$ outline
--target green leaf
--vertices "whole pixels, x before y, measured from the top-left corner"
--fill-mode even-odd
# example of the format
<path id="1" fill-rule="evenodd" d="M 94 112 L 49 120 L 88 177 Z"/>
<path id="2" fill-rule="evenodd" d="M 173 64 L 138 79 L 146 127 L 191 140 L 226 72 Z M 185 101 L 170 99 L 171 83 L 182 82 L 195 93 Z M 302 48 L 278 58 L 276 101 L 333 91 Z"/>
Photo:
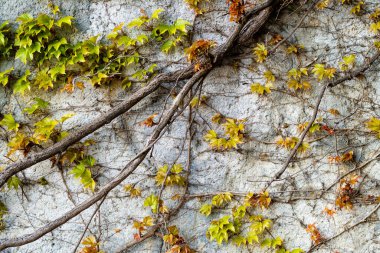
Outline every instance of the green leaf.
<path id="1" fill-rule="evenodd" d="M 25 110 L 22 110 L 30 115 L 34 113 L 34 112 L 38 110 L 47 108 L 49 106 L 49 102 L 46 101 L 40 98 L 34 98 L 35 101 L 36 102 L 29 107 L 23 109 Z"/>
<path id="2" fill-rule="evenodd" d="M 152 66 L 151 64 L 147 70 L 147 72 L 152 73 L 153 73 L 155 69 L 157 66 L 157 64 L 152 64 Z"/>
<path id="3" fill-rule="evenodd" d="M 15 120 L 11 114 L 5 114 L 3 119 L 0 121 L 0 125 L 3 126 L 8 127 L 6 128 L 10 131 L 14 131 L 17 132 L 19 127 L 19 125 Z"/>
<path id="4" fill-rule="evenodd" d="M 159 200 L 158 197 L 153 194 L 152 194 L 144 200 L 144 206 L 149 207 L 150 207 L 152 212 L 155 213 L 157 213 L 158 208 L 159 204 Z"/>
<path id="5" fill-rule="evenodd" d="M 261 243 L 261 247 L 265 247 L 270 248 L 272 244 L 272 240 L 269 238 L 264 239 Z"/>
<path id="6" fill-rule="evenodd" d="M 64 38 L 59 39 L 61 40 L 57 40 L 53 42 L 48 45 L 48 51 L 50 51 L 53 47 L 56 51 L 57 50 L 62 46 L 60 45 L 64 45 L 68 44 L 67 40 Z"/>
<path id="7" fill-rule="evenodd" d="M 151 18 L 152 19 L 158 19 L 159 18 L 159 14 L 163 12 L 165 10 L 161 8 L 160 8 L 156 10 L 152 13 Z"/>
<path id="8" fill-rule="evenodd" d="M 295 248 L 297 249 L 294 249 L 290 252 L 293 253 L 302 253 L 305 251 L 299 248 Z"/>
<path id="9" fill-rule="evenodd" d="M 148 18 L 143 16 L 141 17 L 140 17 L 133 19 L 127 26 L 129 27 L 127 28 L 140 27 L 148 21 Z"/>
<path id="10" fill-rule="evenodd" d="M 63 132 L 60 132 L 57 138 L 57 141 L 60 141 L 69 135 L 70 134 L 66 131 L 61 131 Z"/>
<path id="11" fill-rule="evenodd" d="M 224 193 L 222 193 L 214 196 L 212 199 L 212 205 L 215 206 L 219 207 L 226 203 L 231 202 L 232 200 L 232 194 L 228 192 Z"/>
<path id="12" fill-rule="evenodd" d="M 236 206 L 233 210 L 233 214 L 234 218 L 244 218 L 244 217 L 246 213 L 246 208 L 243 204 L 242 206 L 238 206 L 236 209 Z"/>
<path id="13" fill-rule="evenodd" d="M 9 21 L 7 21 L 3 22 L 0 26 L 0 30 L 2 30 L 7 26 L 9 25 Z"/>
<path id="14" fill-rule="evenodd" d="M 82 163 L 86 166 L 91 167 L 95 165 L 96 161 L 94 157 L 90 156 L 86 156 L 82 161 Z"/>
<path id="15" fill-rule="evenodd" d="M 86 165 L 94 164 L 95 163 L 95 159 L 88 157 L 90 158 L 85 158 L 85 160 L 83 160 L 70 171 L 70 174 L 73 174 L 75 178 L 81 179 L 80 180 L 84 188 L 87 188 L 91 190 L 92 191 L 96 190 L 95 189 L 96 184 L 92 177 L 92 175 L 90 169 L 86 168 Z"/>
<path id="16" fill-rule="evenodd" d="M 4 71 L 5 72 L 0 72 L 0 83 L 4 85 L 2 86 L 6 86 L 8 84 L 9 78 L 10 73 L 15 69 L 13 67 L 9 69 Z"/>
<path id="17" fill-rule="evenodd" d="M 13 189 L 12 188 L 16 190 L 18 189 L 21 184 L 21 183 L 20 179 L 16 176 L 15 175 L 13 176 L 9 179 L 7 181 L 7 185 L 9 189 Z"/>
<path id="18" fill-rule="evenodd" d="M 166 53 L 170 53 L 169 52 L 173 47 L 175 47 L 175 42 L 171 40 L 167 40 L 161 47 L 161 51 Z"/>
<path id="19" fill-rule="evenodd" d="M 6 43 L 6 39 L 4 34 L 0 31 L 0 46 L 4 46 Z"/>
<path id="20" fill-rule="evenodd" d="M 211 214 L 212 210 L 212 205 L 210 204 L 206 204 L 202 205 L 199 211 L 202 214 L 206 216 L 209 216 Z"/>
<path id="21" fill-rule="evenodd" d="M 51 3 L 49 3 L 48 6 L 54 15 L 60 12 L 59 6 L 55 5 Z"/>
<path id="22" fill-rule="evenodd" d="M 59 27 L 63 26 L 62 25 L 62 24 L 66 24 L 70 26 L 72 25 L 72 20 L 75 19 L 71 16 L 68 16 L 64 17 L 58 20 L 58 22 L 57 20 L 55 24 Z"/>
<path id="23" fill-rule="evenodd" d="M 242 244 L 243 246 L 247 244 L 247 242 L 246 238 L 245 238 L 242 236 L 236 236 L 232 239 L 234 243 L 234 244 L 238 246 L 239 248 Z"/>
<path id="24" fill-rule="evenodd" d="M 62 123 L 63 123 L 67 120 L 74 116 L 76 114 L 74 113 L 67 113 L 63 115 L 59 121 Z"/>
<path id="25" fill-rule="evenodd" d="M 48 72 L 50 75 L 52 80 L 55 81 L 56 81 L 57 77 L 57 75 L 61 74 L 61 75 L 65 74 L 65 72 L 66 68 L 64 64 L 59 64 L 61 65 L 58 65 L 48 71 Z"/>
<path id="26" fill-rule="evenodd" d="M 24 94 L 26 90 L 30 90 L 31 85 L 28 79 L 27 79 L 30 74 L 30 72 L 31 71 L 27 70 L 26 71 L 22 77 L 17 80 L 13 87 L 13 92 L 15 93 L 19 93 L 23 95 L 25 95 Z"/>
<path id="27" fill-rule="evenodd" d="M 253 242 L 259 243 L 259 239 L 257 233 L 256 235 L 255 231 L 250 230 L 247 235 L 247 241 L 249 244 L 253 244 Z"/>
<path id="28" fill-rule="evenodd" d="M 96 184 L 92 177 L 91 178 L 91 173 L 89 169 L 86 169 L 86 171 L 85 176 L 81 179 L 81 183 L 82 183 L 84 188 L 87 188 L 91 190 L 92 191 L 96 190 L 95 189 Z"/>
<path id="29" fill-rule="evenodd" d="M 53 132 L 56 126 L 59 122 L 56 120 L 47 117 L 42 120 L 35 123 L 35 128 L 33 136 L 35 142 L 38 143 L 42 141 L 43 142 L 47 141 L 50 137 L 50 136 Z"/>
<path id="30" fill-rule="evenodd" d="M 37 20 L 37 24 L 46 26 L 48 29 L 52 29 L 51 28 L 54 24 L 54 20 L 49 17 L 49 16 L 45 14 L 41 14 L 35 19 Z"/>
<path id="31" fill-rule="evenodd" d="M 173 173 L 178 174 L 182 172 L 183 170 L 183 166 L 180 164 L 174 164 L 170 171 Z"/>
<path id="32" fill-rule="evenodd" d="M 136 40 L 141 44 L 143 44 L 149 41 L 149 40 L 148 36 L 147 36 L 143 34 L 142 34 L 138 36 L 137 36 Z"/>
<path id="33" fill-rule="evenodd" d="M 30 14 L 26 13 L 25 13 L 21 15 L 15 20 L 22 23 L 25 23 L 30 21 L 34 19 L 33 18 Z"/>
<path id="34" fill-rule="evenodd" d="M 39 89 L 42 89 L 46 91 L 50 88 L 52 88 L 54 87 L 52 78 L 49 76 L 48 71 L 49 71 L 48 68 L 43 68 L 45 69 L 42 69 L 38 72 L 34 81 L 35 84 L 38 84 Z"/>
<path id="35" fill-rule="evenodd" d="M 84 164 L 82 163 L 80 163 L 74 167 L 70 172 L 70 174 L 74 175 L 75 178 L 80 178 L 84 175 L 86 168 Z"/>
<path id="36" fill-rule="evenodd" d="M 276 238 L 272 240 L 272 248 L 274 249 L 280 246 L 282 246 L 283 241 L 280 237 L 276 237 Z"/>
<path id="37" fill-rule="evenodd" d="M 262 223 L 264 229 L 269 229 L 271 227 L 272 221 L 268 219 L 265 219 Z"/>
<path id="38" fill-rule="evenodd" d="M 15 44 L 20 47 L 22 48 L 26 48 L 31 46 L 33 42 L 33 40 L 32 39 L 28 37 L 25 37 L 16 43 Z"/>
<path id="39" fill-rule="evenodd" d="M 127 36 L 120 36 L 122 37 L 118 38 L 116 42 L 117 42 L 118 47 L 125 46 L 123 47 L 127 48 L 131 46 L 135 45 L 136 41 L 133 39 Z"/>
<path id="40" fill-rule="evenodd" d="M 174 24 L 175 29 L 180 31 L 186 34 L 187 32 L 187 26 L 191 26 L 191 23 L 185 20 L 181 19 L 177 19 Z"/>
<path id="41" fill-rule="evenodd" d="M 33 54 L 30 49 L 31 48 L 19 48 L 16 53 L 15 58 L 18 59 L 25 64 L 28 63 L 26 62 L 33 59 Z"/>
<path id="42" fill-rule="evenodd" d="M 47 178 L 43 177 L 38 179 L 38 183 L 41 185 L 47 185 L 50 183 L 45 179 Z"/>

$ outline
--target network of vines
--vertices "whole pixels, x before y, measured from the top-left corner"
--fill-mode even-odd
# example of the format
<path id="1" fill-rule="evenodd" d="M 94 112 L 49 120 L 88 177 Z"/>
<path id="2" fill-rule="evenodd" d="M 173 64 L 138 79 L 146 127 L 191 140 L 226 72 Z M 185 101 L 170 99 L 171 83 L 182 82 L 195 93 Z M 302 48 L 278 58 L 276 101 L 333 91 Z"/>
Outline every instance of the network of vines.
<path id="1" fill-rule="evenodd" d="M 373 109 L 366 119 L 353 127 L 344 123 L 361 113 L 361 108 L 349 115 L 344 115 L 336 108 L 320 109 L 327 92 L 352 80 L 363 80 L 380 56 L 380 7 L 360 0 L 282 1 L 271 0 L 263 1 L 226 0 L 224 11 L 233 27 L 222 44 L 205 38 L 193 40 L 194 23 L 180 18 L 170 21 L 165 19 L 165 9 L 158 8 L 150 13 L 141 9 L 141 16 L 127 23 L 120 23 L 110 33 L 77 41 L 69 35 L 76 30 L 75 17 L 63 15 L 59 7 L 49 2 L 50 13 L 42 13 L 36 16 L 26 13 L 13 20 L 3 22 L 0 26 L 0 84 L 8 95 L 20 101 L 21 117 L 3 108 L 0 112 L 0 135 L 6 146 L 1 146 L 5 162 L 1 164 L 0 185 L 2 189 L 0 205 L 0 228 L 2 234 L 10 230 L 7 219 L 11 214 L 6 204 L 7 192 L 14 191 L 25 197 L 36 187 L 52 185 L 45 177 L 31 179 L 23 173 L 32 166 L 49 159 L 51 170 L 59 169 L 64 181 L 74 178 L 88 197 L 63 215 L 28 234 L 0 240 L 0 250 L 29 244 L 48 234 L 91 207 L 95 207 L 94 214 L 90 216 L 74 250 L 84 253 L 107 252 L 103 247 L 106 240 L 88 228 L 110 191 L 121 185 L 126 198 L 139 200 L 150 214 L 130 221 L 134 229 L 127 232 L 134 237 L 119 251 L 128 251 L 152 237 L 160 238 L 166 253 L 180 253 L 203 252 L 192 246 L 192 239 L 185 237 L 174 219 L 187 203 L 197 199 L 202 202 L 198 212 L 209 220 L 203 235 L 211 243 L 222 245 L 230 244 L 252 252 L 258 248 L 277 253 L 292 253 L 311 252 L 331 242 L 337 237 L 366 222 L 380 209 L 380 196 L 366 193 L 362 188 L 366 180 L 363 170 L 380 157 L 379 151 L 366 161 L 360 161 L 357 147 L 370 147 L 380 139 L 380 118 Z M 230 65 L 238 72 L 255 73 L 260 77 L 252 80 L 246 94 L 266 103 L 276 93 L 291 97 L 312 111 L 308 121 L 284 123 L 281 129 L 273 130 L 277 138 L 259 140 L 247 118 L 233 118 L 211 103 L 212 98 L 203 91 L 207 79 L 215 69 L 224 65 Z M 245 192 L 222 191 L 193 194 L 189 192 L 193 158 L 192 149 L 196 141 L 208 146 L 207 152 L 223 155 L 252 152 L 248 144 L 257 143 L 271 147 L 277 153 L 287 155 L 280 167 L 259 188 Z M 99 182 L 99 166 L 94 150 L 98 144 L 91 134 L 132 109 L 137 103 L 163 88 L 166 106 L 138 123 L 138 128 L 148 129 L 151 134 L 142 148 L 107 182 Z M 302 41 L 293 41 L 292 36 L 311 12 L 322 13 L 330 8 L 340 9 L 366 25 L 370 34 L 370 44 L 364 52 L 337 53 L 333 61 L 319 58 L 311 60 L 308 53 L 312 50 L 302 45 Z M 357 205 L 367 205 L 373 208 L 357 222 L 328 238 L 318 228 L 319 223 L 307 223 L 297 220 L 310 236 L 311 248 L 288 247 L 287 238 L 277 235 L 276 228 L 280 218 L 271 214 L 271 207 L 277 203 L 291 203 L 300 199 L 318 200 L 331 193 L 330 203 L 321 210 L 327 219 L 333 219 L 338 212 L 350 211 Z M 51 104 L 46 98 L 55 94 L 73 94 L 90 88 L 103 89 L 119 89 L 127 94 L 125 99 L 107 112 L 85 125 L 69 130 L 65 125 L 76 113 L 69 111 L 56 118 L 50 110 Z M 143 189 L 139 185 L 141 181 L 127 181 L 142 162 L 150 157 L 156 145 L 174 122 L 182 117 L 187 124 L 177 159 L 153 168 L 154 173 L 149 180 L 154 180 L 156 187 Z M 333 184 L 303 195 L 301 190 L 288 193 L 285 180 L 294 183 L 299 173 L 287 174 L 291 166 L 307 159 L 314 159 L 313 163 L 324 162 L 333 166 L 351 168 L 346 172 L 340 174 Z M 269 30 L 284 12 L 299 11 L 299 5 L 305 14 L 299 19 L 293 31 L 287 35 Z M 209 13 L 214 1 L 184 0 L 198 18 Z M 185 68 L 170 72 L 168 67 L 170 56 L 182 54 Z M 283 57 L 285 61 L 296 62 L 286 73 L 279 72 L 275 65 L 276 57 Z M 348 135 L 355 139 L 366 138 L 370 142 L 338 146 L 338 138 Z M 334 146 L 335 153 L 317 154 L 319 146 Z M 276 154 L 263 152 L 258 159 L 277 159 Z M 166 60 L 158 62 L 150 56 L 152 52 Z M 180 162 L 180 155 L 186 156 L 185 162 Z M 202 115 L 202 110 L 207 112 L 208 118 Z M 252 61 L 248 64 L 244 63 L 245 58 Z M 301 194 L 293 198 L 293 193 Z"/>

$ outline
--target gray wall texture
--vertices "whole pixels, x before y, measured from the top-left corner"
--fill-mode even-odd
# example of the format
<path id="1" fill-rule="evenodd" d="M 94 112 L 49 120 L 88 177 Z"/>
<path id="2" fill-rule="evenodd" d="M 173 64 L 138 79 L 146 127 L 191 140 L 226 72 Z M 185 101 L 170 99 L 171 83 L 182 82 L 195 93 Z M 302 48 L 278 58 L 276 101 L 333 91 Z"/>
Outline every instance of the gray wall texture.
<path id="1" fill-rule="evenodd" d="M 244 50 L 238 59 L 227 61 L 208 75 L 203 85 L 202 94 L 208 97 L 207 104 L 199 107 L 195 112 L 196 128 L 191 154 L 192 159 L 189 195 L 229 191 L 235 193 L 258 192 L 281 167 L 290 152 L 275 146 L 278 136 L 299 136 L 297 125 L 310 119 L 321 84 L 313 78 L 311 90 L 297 93 L 286 88 L 286 73 L 292 68 L 321 62 L 334 66 L 347 54 L 357 54 L 357 66 L 363 64 L 371 53 L 374 35 L 369 31 L 367 14 L 358 17 L 350 14 L 350 8 L 337 3 L 322 11 L 312 10 L 301 25 L 289 39 L 291 43 L 304 45 L 302 56 L 289 56 L 284 45 L 262 65 L 254 62 L 251 48 Z M 316 224 L 324 238 L 330 238 L 365 217 L 375 206 L 364 201 L 368 195 L 379 196 L 379 163 L 376 159 L 359 172 L 362 178 L 360 193 L 352 210 L 340 210 L 330 219 L 323 211 L 325 207 L 333 208 L 336 195 L 335 188 L 319 197 L 316 191 L 332 184 L 339 176 L 372 158 L 379 151 L 379 140 L 369 134 L 364 124 L 369 118 L 380 114 L 380 86 L 378 66 L 376 65 L 363 76 L 328 90 L 322 102 L 319 112 L 325 123 L 336 129 L 341 129 L 338 134 L 310 143 L 311 149 L 299 158 L 269 190 L 273 197 L 282 200 L 275 203 L 262 214 L 274 220 L 273 235 L 282 237 L 287 248 L 300 247 L 306 251 L 313 245 L 303 224 Z M 53 0 L 63 14 L 73 16 L 78 30 L 72 37 L 79 40 L 96 34 L 105 35 L 121 22 L 128 22 L 139 16 L 141 7 L 148 13 L 158 8 L 165 8 L 164 19 L 169 20 L 180 18 L 190 21 L 194 27 L 193 40 L 203 38 L 222 43 L 231 32 L 234 24 L 229 22 L 226 2 L 210 0 L 205 6 L 205 14 L 196 16 L 182 0 L 139 1 L 135 0 L 107 0 L 102 1 L 80 0 Z M 151 213 L 143 204 L 143 199 L 153 193 L 157 194 L 160 190 L 155 185 L 154 178 L 157 168 L 166 163 L 171 163 L 180 155 L 179 162 L 186 163 L 187 145 L 180 154 L 187 125 L 186 112 L 171 127 L 155 147 L 153 152 L 124 183 L 136 183 L 142 190 L 142 198 L 130 198 L 121 185 L 110 193 L 89 227 L 88 234 L 100 236 L 102 249 L 106 252 L 115 252 L 133 240 L 133 219 L 140 219 Z M 57 168 L 51 168 L 51 161 L 44 161 L 26 170 L 23 176 L 35 180 L 44 176 L 50 184 L 25 186 L 24 192 L 3 190 L 0 197 L 10 211 L 4 218 L 7 227 L 0 233 L 1 240 L 29 233 L 55 219 L 91 195 L 65 170 L 62 175 Z M 117 174 L 123 167 L 142 147 L 153 129 L 138 124 L 149 116 L 162 110 L 168 90 L 160 89 L 128 112 L 88 137 L 97 141 L 90 152 L 97 160 L 97 183 L 99 188 Z M 69 94 L 53 91 L 36 94 L 51 103 L 50 113 L 55 119 L 67 112 L 74 112 L 75 116 L 64 123 L 64 129 L 73 130 L 103 114 L 132 92 L 116 87 L 95 88 L 87 84 L 85 89 Z M 208 218 L 200 214 L 199 209 L 209 198 L 191 198 L 171 223 L 177 225 L 189 244 L 199 252 L 265 252 L 259 247 L 239 248 L 231 244 L 219 246 L 207 240 L 205 233 L 211 220 L 230 213 L 232 206 L 216 211 Z M 92 207 L 39 240 L 18 248 L 9 249 L 4 252 L 72 252 L 82 233 L 86 223 L 96 207 Z M 316 252 L 367 253 L 380 252 L 379 209 L 369 221 L 348 231 L 320 248 Z M 246 119 L 246 141 L 236 151 L 214 152 L 203 139 L 210 126 L 220 131 L 210 120 L 217 111 L 229 118 Z M 261 34 L 252 42 L 268 42 L 272 34 L 279 33 L 285 37 L 290 34 L 305 13 L 304 7 L 285 9 L 278 17 L 274 16 Z M 36 15 L 42 12 L 49 13 L 46 0 L 0 0 L 0 21 L 13 20 L 19 15 L 26 12 Z M 12 113 L 19 122 L 28 122 L 22 110 L 35 94 L 24 97 L 13 96 L 0 86 L 0 107 L 2 113 Z M 259 96 L 250 92 L 250 83 L 263 82 L 262 72 L 269 69 L 278 77 L 271 95 Z M 152 54 L 152 59 L 167 70 L 187 65 L 179 49 L 175 54 L 166 55 L 159 53 Z M 132 249 L 131 252 L 162 252 L 161 238 L 151 238 Z M 354 150 L 355 160 L 347 164 L 330 164 L 327 159 L 337 151 Z M 168 206 L 174 206 L 171 196 L 181 189 L 169 186 L 162 196 Z M 0 140 L 0 162 L 8 165 L 6 141 Z M 378 0 L 365 1 L 368 12 L 377 8 Z M 339 110 L 340 115 L 333 116 L 327 112 L 332 108 Z M 21 62 L 15 62 L 16 67 L 22 68 Z M 138 83 L 131 90 L 138 90 Z"/>

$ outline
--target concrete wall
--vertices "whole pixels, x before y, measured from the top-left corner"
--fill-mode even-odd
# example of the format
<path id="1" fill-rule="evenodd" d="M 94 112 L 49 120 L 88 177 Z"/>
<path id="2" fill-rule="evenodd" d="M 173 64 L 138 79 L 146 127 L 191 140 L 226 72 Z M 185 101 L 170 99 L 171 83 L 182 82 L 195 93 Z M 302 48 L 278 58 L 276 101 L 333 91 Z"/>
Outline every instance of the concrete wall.
<path id="1" fill-rule="evenodd" d="M 281 167 L 289 153 L 274 144 L 278 135 L 291 136 L 299 135 L 296 125 L 310 120 L 317 94 L 323 85 L 312 78 L 312 87 L 310 91 L 294 93 L 286 88 L 286 73 L 290 68 L 322 62 L 336 66 L 343 55 L 356 53 L 358 67 L 366 60 L 361 55 L 370 55 L 373 35 L 369 31 L 367 16 L 356 17 L 350 14 L 348 7 L 335 4 L 331 8 L 320 11 L 312 11 L 289 41 L 305 45 L 304 53 L 298 57 L 287 55 L 283 47 L 264 64 L 258 65 L 252 59 L 251 49 L 244 50 L 242 60 L 228 61 L 224 65 L 212 71 L 204 83 L 202 94 L 208 97 L 208 106 L 202 106 L 196 111 L 195 135 L 191 152 L 192 160 L 189 193 L 193 194 L 223 191 L 240 192 L 258 192 Z M 377 65 L 361 77 L 329 90 L 322 102 L 320 113 L 325 123 L 335 128 L 349 130 L 311 143 L 311 151 L 302 155 L 300 161 L 292 164 L 283 176 L 284 180 L 275 183 L 269 192 L 285 201 L 292 197 L 300 199 L 287 203 L 275 203 L 262 214 L 274 220 L 273 235 L 283 237 L 287 248 L 300 247 L 307 251 L 312 243 L 302 224 L 315 223 L 325 238 L 329 238 L 364 217 L 375 207 L 364 202 L 365 195 L 380 195 L 378 162 L 374 160 L 360 173 L 364 179 L 360 190 L 361 194 L 351 211 L 340 211 L 331 219 L 323 213 L 324 207 L 334 207 L 335 189 L 319 198 L 308 200 L 317 196 L 310 192 L 330 185 L 343 173 L 372 158 L 379 148 L 379 140 L 358 130 L 367 131 L 363 123 L 372 116 L 379 115 L 380 84 Z M 74 15 L 78 32 L 72 36 L 79 39 L 98 34 L 105 35 L 121 22 L 128 22 L 139 15 L 142 7 L 149 13 L 160 7 L 165 9 L 164 19 L 184 18 L 194 24 L 194 38 L 207 38 L 222 43 L 234 25 L 228 21 L 225 2 L 211 0 L 204 15 L 197 16 L 180 0 L 142 1 L 126 0 L 93 1 L 89 0 L 54 1 L 65 15 Z M 69 192 L 57 167 L 52 169 L 48 160 L 25 171 L 25 176 L 30 179 L 47 178 L 49 185 L 24 186 L 25 196 L 19 191 L 2 191 L 0 197 L 10 210 L 5 217 L 6 229 L 0 232 L 0 239 L 11 238 L 32 232 L 67 211 L 90 196 L 66 170 L 63 174 L 68 186 Z M 138 153 L 153 129 L 138 124 L 150 115 L 161 111 L 167 94 L 166 89 L 161 89 L 139 104 L 126 114 L 91 135 L 98 142 L 90 151 L 97 160 L 98 186 L 100 187 L 117 174 L 134 154 Z M 115 252 L 133 239 L 132 221 L 150 214 L 149 210 L 143 207 L 143 198 L 131 199 L 121 185 L 111 192 L 90 226 L 90 233 L 102 236 L 101 248 L 108 252 Z M 69 111 L 77 114 L 65 123 L 65 129 L 75 129 L 106 112 L 132 92 L 115 87 L 97 89 L 87 85 L 84 91 L 76 90 L 72 95 L 55 91 L 36 93 L 42 98 L 51 102 L 50 112 L 53 117 L 58 117 Z M 179 162 L 186 163 L 186 147 L 180 155 L 186 127 L 187 114 L 183 114 L 170 128 L 163 138 L 156 144 L 152 156 L 145 160 L 124 184 L 138 182 L 144 198 L 159 191 L 159 187 L 154 187 L 154 175 L 158 167 L 173 162 L 179 154 Z M 205 198 L 189 200 L 174 221 L 191 246 L 201 252 L 249 252 L 231 245 L 219 247 L 215 242 L 210 243 L 204 236 L 210 221 L 230 212 L 229 208 L 217 211 L 207 218 L 198 213 L 199 207 L 210 199 Z M 217 130 L 222 130 L 210 122 L 215 110 L 231 118 L 246 119 L 247 141 L 237 150 L 218 152 L 212 151 L 202 137 L 209 129 L 205 120 Z M 72 252 L 94 208 L 90 208 L 63 226 L 33 243 L 5 252 Z M 380 252 L 380 226 L 378 210 L 372 221 L 361 225 L 337 238 L 316 252 Z M 25 11 L 35 15 L 41 12 L 48 12 L 46 0 L 0 0 L 0 21 L 13 20 Z M 296 8 L 284 11 L 277 19 L 273 18 L 258 40 L 265 41 L 273 31 L 287 37 L 304 13 Z M 34 95 L 19 97 L 0 87 L 0 101 L 1 113 L 12 113 L 20 123 L 29 121 L 21 111 Z M 262 73 L 269 68 L 279 78 L 271 95 L 261 97 L 250 92 L 250 83 L 263 82 Z M 335 153 L 336 148 L 355 151 L 355 162 L 343 165 L 329 164 L 327 157 Z M 148 239 L 131 252 L 161 252 L 161 239 Z M 161 54 L 152 56 L 163 66 L 166 60 L 181 60 L 181 52 L 168 56 Z M 10 163 L 4 156 L 7 152 L 5 140 L 0 140 L 0 163 Z M 170 187 L 163 196 L 170 207 L 175 205 L 170 198 L 178 188 Z M 367 1 L 367 10 L 374 10 L 377 0 Z M 340 116 L 334 117 L 326 111 L 332 108 L 339 110 Z M 187 63 L 171 64 L 170 69 L 178 68 Z M 261 252 L 260 247 L 253 247 L 250 252 Z M 22 63 L 16 62 L 17 67 L 22 68 Z M 132 90 L 140 88 L 136 84 Z M 115 229 L 122 229 L 116 234 Z"/>

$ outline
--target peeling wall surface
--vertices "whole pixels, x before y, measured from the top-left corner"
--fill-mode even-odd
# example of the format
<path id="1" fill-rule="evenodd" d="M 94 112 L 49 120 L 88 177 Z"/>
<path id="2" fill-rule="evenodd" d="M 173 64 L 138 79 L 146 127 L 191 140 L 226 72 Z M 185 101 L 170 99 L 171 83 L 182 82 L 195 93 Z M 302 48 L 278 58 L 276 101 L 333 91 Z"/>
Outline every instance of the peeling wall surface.
<path id="1" fill-rule="evenodd" d="M 289 39 L 290 43 L 304 45 L 301 55 L 288 55 L 284 44 L 262 64 L 256 64 L 251 50 L 257 42 L 268 43 L 272 35 L 278 33 L 285 37 L 291 33 L 306 12 L 307 6 L 299 5 L 284 9 L 279 15 L 271 17 L 270 21 L 252 41 L 252 47 L 241 49 L 235 58 L 226 59 L 221 66 L 213 69 L 203 82 L 201 94 L 207 96 L 207 105 L 201 105 L 194 110 L 194 135 L 192 143 L 188 195 L 194 195 L 229 191 L 237 195 L 249 192 L 260 192 L 271 178 L 281 169 L 291 151 L 276 146 L 278 136 L 299 136 L 298 124 L 308 122 L 311 118 L 322 83 L 311 77 L 311 90 L 295 92 L 287 88 L 287 73 L 291 68 L 310 67 L 318 62 L 337 67 L 344 55 L 353 54 L 357 56 L 356 66 L 361 66 L 375 51 L 373 44 L 374 35 L 369 30 L 368 14 L 357 16 L 350 14 L 350 7 L 334 3 L 331 8 L 310 11 L 304 21 Z M 274 200 L 269 209 L 257 212 L 273 220 L 272 234 L 282 238 L 288 249 L 299 247 L 306 251 L 313 246 L 304 225 L 315 223 L 324 239 L 330 238 L 366 217 L 377 205 L 365 200 L 369 195 L 380 196 L 379 160 L 373 159 L 379 152 L 380 142 L 365 126 L 365 122 L 380 115 L 380 83 L 378 62 L 364 74 L 327 90 L 320 107 L 318 116 L 323 118 L 323 123 L 341 131 L 329 136 L 326 132 L 306 137 L 311 149 L 297 156 L 297 161 L 291 164 L 279 180 L 275 181 L 268 190 Z M 101 248 L 106 252 L 117 252 L 134 239 L 133 221 L 152 214 L 148 208 L 143 206 L 145 198 L 160 191 L 153 180 L 158 167 L 175 162 L 185 164 L 189 153 L 186 138 L 189 110 L 185 110 L 155 145 L 153 151 L 123 183 L 110 192 L 89 226 L 86 235 L 93 234 L 101 239 Z M 150 14 L 157 8 L 164 8 L 163 19 L 170 21 L 181 18 L 193 24 L 192 40 L 211 39 L 221 45 L 232 32 L 235 24 L 229 21 L 228 7 L 224 1 L 211 0 L 205 4 L 205 13 L 196 16 L 182 0 L 152 0 L 148 1 L 130 0 L 53 0 L 63 14 L 73 16 L 77 31 L 70 36 L 74 41 L 96 35 L 105 36 L 121 22 L 127 23 L 141 14 L 141 8 Z M 93 194 L 83 188 L 78 180 L 69 174 L 69 168 L 61 171 L 47 159 L 18 174 L 20 179 L 37 180 L 44 177 L 49 185 L 25 184 L 22 190 L 4 190 L 0 192 L 0 200 L 8 207 L 8 213 L 4 216 L 5 228 L 0 234 L 0 239 L 5 240 L 31 233 L 67 212 Z M 140 102 L 129 111 L 87 137 L 96 140 L 89 153 L 97 159 L 94 172 L 98 190 L 119 173 L 130 160 L 141 150 L 154 129 L 140 125 L 143 120 L 173 103 L 173 97 L 168 95 L 174 84 L 164 84 L 161 88 Z M 58 118 L 69 111 L 76 114 L 62 125 L 65 130 L 72 131 L 102 115 L 140 88 L 141 84 L 133 84 L 131 89 L 124 90 L 117 86 L 95 88 L 89 84 L 82 90 L 77 89 L 71 94 L 55 90 L 47 92 L 36 89 L 33 94 L 18 96 L 0 86 L 0 109 L 2 114 L 12 113 L 18 122 L 28 122 L 30 118 L 21 111 L 36 95 L 50 102 L 49 112 L 52 118 Z M 210 202 L 210 198 L 189 198 L 170 224 L 177 225 L 182 235 L 191 247 L 199 252 L 269 252 L 257 246 L 237 247 L 231 243 L 220 245 L 205 238 L 211 220 L 231 214 L 232 205 L 214 211 L 208 218 L 198 212 L 202 204 Z M 3 252 L 72 252 L 80 239 L 87 223 L 98 206 L 94 205 L 63 225 L 34 242 L 20 247 L 7 249 Z M 380 252 L 380 210 L 376 210 L 369 220 L 345 232 L 313 252 L 368 253 Z M 210 120 L 216 112 L 229 118 L 245 119 L 245 142 L 236 149 L 221 152 L 213 151 L 203 137 L 212 128 L 221 134 L 224 129 Z M 320 193 L 345 173 L 372 159 L 370 163 L 357 172 L 361 177 L 360 188 L 352 210 L 340 210 L 331 218 L 322 211 L 327 207 L 334 208 L 337 184 L 326 192 Z M 49 13 L 46 0 L 0 0 L 0 21 L 14 20 L 21 14 L 27 12 L 35 16 L 42 12 Z M 151 55 L 151 61 L 156 62 L 163 73 L 189 65 L 183 55 L 183 48 L 174 53 L 168 55 L 159 52 Z M 263 96 L 251 93 L 250 88 L 251 83 L 264 83 L 263 73 L 270 69 L 277 78 L 270 94 Z M 132 248 L 130 252 L 166 252 L 160 237 L 152 237 Z M 184 192 L 182 187 L 170 186 L 164 192 L 162 198 L 168 207 L 174 207 L 177 202 L 172 199 L 173 195 Z M 338 164 L 330 163 L 327 157 L 354 150 L 354 160 L 348 163 Z M 0 164 L 8 165 L 7 152 L 7 141 L 4 133 L 0 131 Z M 132 199 L 122 186 L 127 184 L 134 184 L 142 189 L 142 197 Z M 25 68 L 20 61 L 1 63 L 1 71 L 12 65 L 21 71 Z M 366 14 L 378 7 L 378 0 L 366 1 Z M 329 114 L 330 108 L 338 110 L 340 115 Z M 178 82 L 177 88 L 183 86 L 184 82 Z"/>

